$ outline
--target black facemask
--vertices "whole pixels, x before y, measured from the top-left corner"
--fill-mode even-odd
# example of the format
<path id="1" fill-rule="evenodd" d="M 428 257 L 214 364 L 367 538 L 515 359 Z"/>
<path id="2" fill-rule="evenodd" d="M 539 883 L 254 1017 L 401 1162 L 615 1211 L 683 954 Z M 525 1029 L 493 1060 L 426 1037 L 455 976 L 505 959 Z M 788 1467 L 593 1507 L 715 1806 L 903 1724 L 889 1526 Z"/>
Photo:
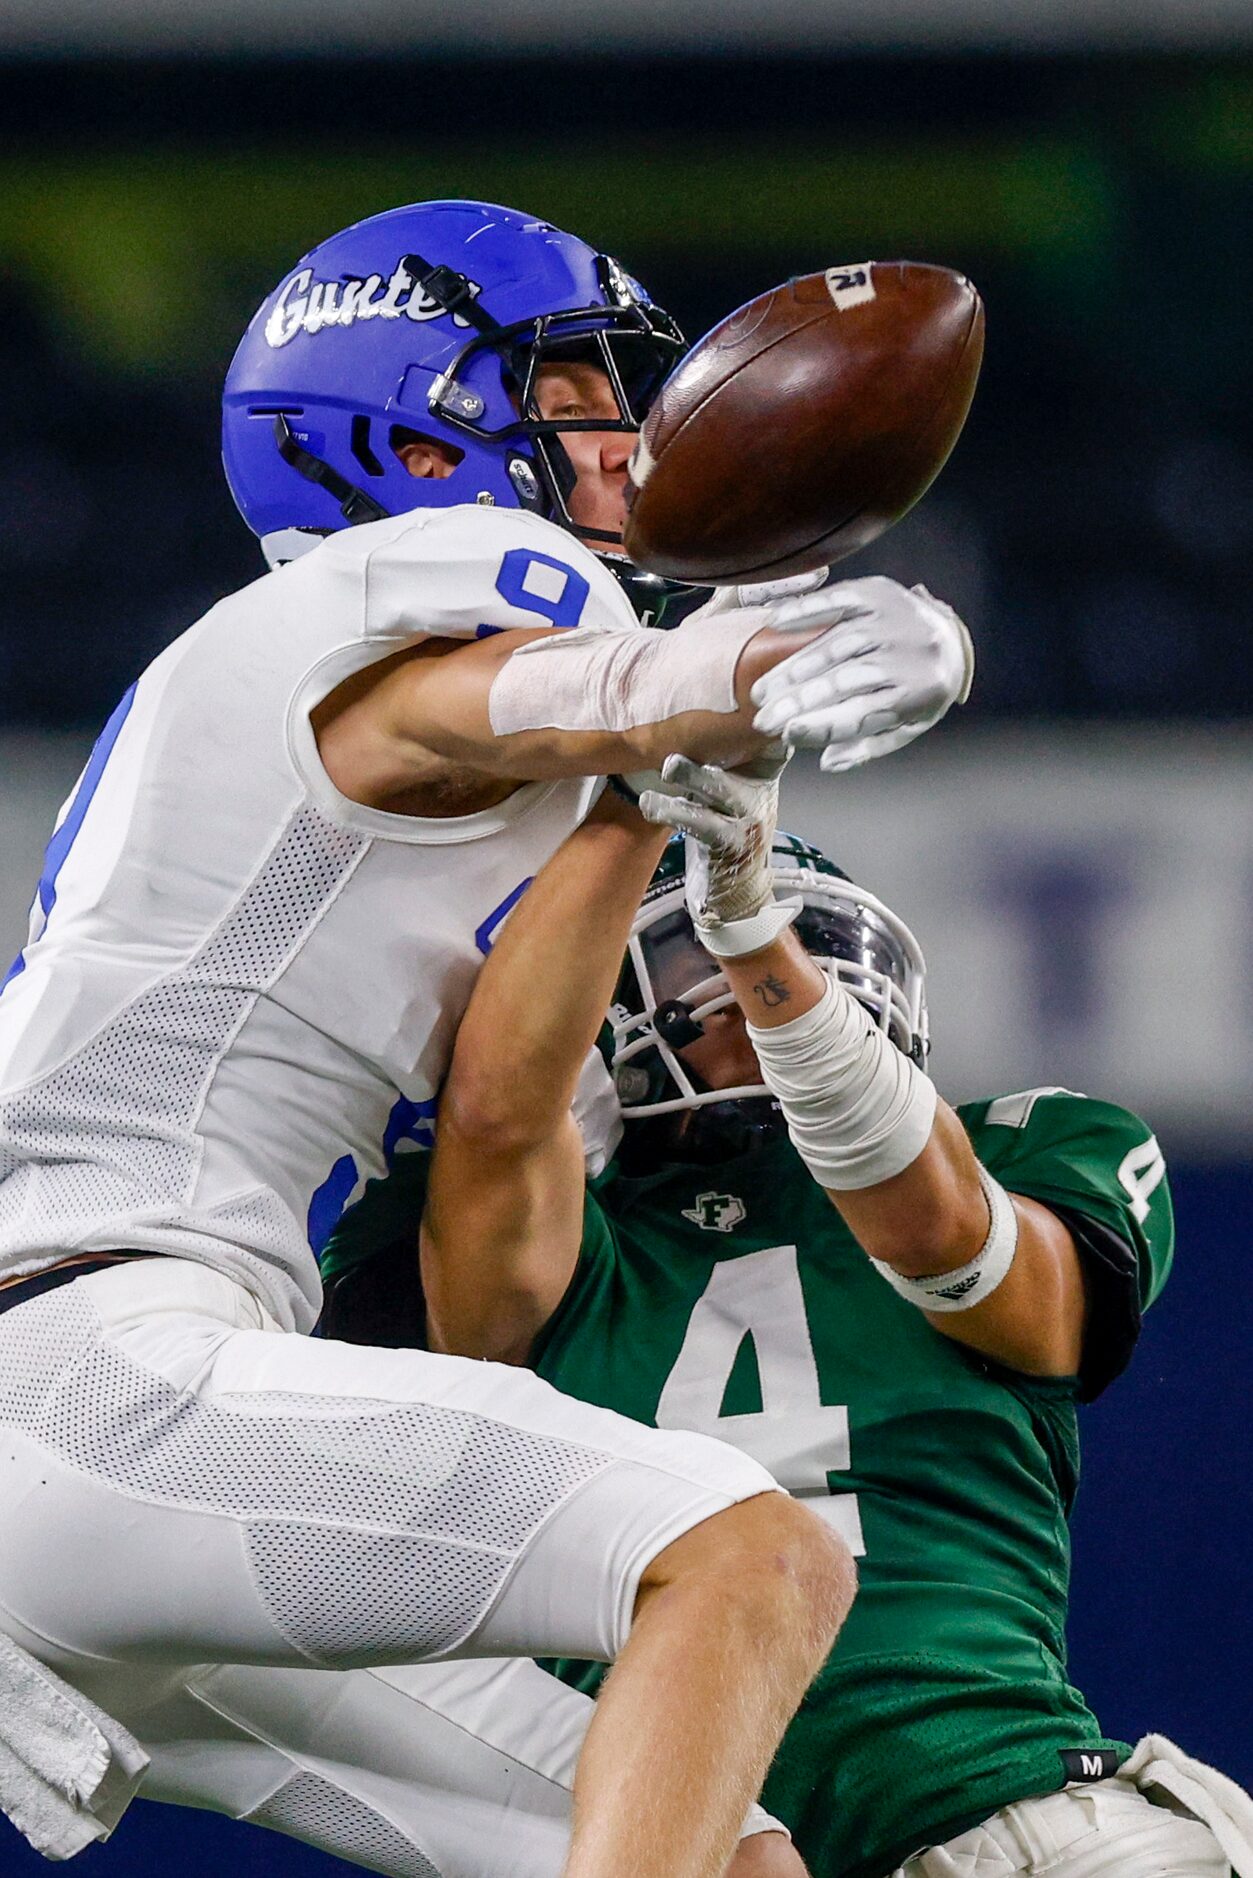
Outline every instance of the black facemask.
<path id="1" fill-rule="evenodd" d="M 620 554 L 601 553 L 602 562 L 614 576 L 627 596 L 638 619 L 646 627 L 669 630 L 677 626 L 709 598 L 713 590 L 707 587 L 700 587 L 644 572 Z"/>

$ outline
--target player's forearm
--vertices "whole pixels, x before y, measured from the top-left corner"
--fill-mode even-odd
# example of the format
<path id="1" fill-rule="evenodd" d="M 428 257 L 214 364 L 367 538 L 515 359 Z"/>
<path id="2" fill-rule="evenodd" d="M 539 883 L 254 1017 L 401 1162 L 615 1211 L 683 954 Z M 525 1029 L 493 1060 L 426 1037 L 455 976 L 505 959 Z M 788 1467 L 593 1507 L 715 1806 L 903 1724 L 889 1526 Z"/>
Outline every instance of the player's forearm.
<path id="1" fill-rule="evenodd" d="M 981 1169 L 959 1116 L 937 1096 L 923 1145 L 900 1092 L 916 1074 L 881 1034 L 872 1039 L 888 1084 L 886 1105 L 865 1085 L 852 1102 L 824 1102 L 821 1054 L 811 1057 L 809 1083 L 814 1099 L 783 1098 L 793 1139 L 817 1176 L 825 1165 L 845 1167 L 858 1135 L 894 1169 L 881 1178 L 821 1181 L 850 1231 L 884 1276 L 921 1309 L 938 1332 L 1011 1368 L 1038 1375 L 1072 1375 L 1079 1367 L 1085 1316 L 1084 1289 L 1075 1244 L 1063 1222 L 1037 1203 L 1007 1193 Z M 773 970 L 763 954 L 727 964 L 745 981 L 740 1000 L 773 1000 L 769 1012 L 750 1010 L 759 1053 L 769 1055 L 767 1039 L 782 1032 L 794 1008 L 801 1019 L 820 1007 L 813 980 L 790 970 L 789 945 L 772 946 Z M 900 1155 L 882 1122 L 895 1112 L 908 1141 Z M 796 1006 L 778 1001 L 790 988 L 798 994 Z M 814 1122 L 824 1111 L 829 1140 Z M 783 1085 L 776 1072 L 765 1079 L 777 1090 Z"/>
<path id="2" fill-rule="evenodd" d="M 790 926 L 758 951 L 738 956 L 720 957 L 716 960 L 749 1024 L 765 1029 L 780 1027 L 811 1010 L 823 996 L 828 979 L 805 950 Z"/>
<path id="3" fill-rule="evenodd" d="M 938 1096 L 929 1132 L 909 1165 L 887 1177 L 856 1187 L 826 1187 L 826 1191 L 866 1253 L 909 1276 L 929 1274 L 966 1263 L 987 1233 L 987 1210 L 971 1145 L 954 1111 Z M 717 960 L 764 1053 L 761 1032 L 777 1031 L 814 1011 L 828 993 L 828 976 L 805 950 L 793 929 L 787 928 L 767 946 L 751 954 Z M 840 1129 L 840 1117 L 833 1113 L 826 1122 L 834 1132 Z"/>
<path id="4" fill-rule="evenodd" d="M 706 762 L 737 763 L 761 753 L 767 741 L 752 729 L 751 687 L 760 676 L 819 636 L 819 629 L 781 634 L 739 617 L 739 630 L 716 619 L 670 633 L 499 635 L 438 660 L 414 661 L 400 674 L 391 703 L 396 741 L 504 777 L 539 780 L 655 768 L 676 748 Z"/>
<path id="5" fill-rule="evenodd" d="M 538 1151 L 513 1152 L 459 1131 L 455 1116 L 444 1117 L 442 1108 L 420 1237 L 420 1257 L 429 1346 L 435 1351 L 515 1364 L 526 1363 L 534 1340 L 567 1289 L 577 1262 L 583 1222 L 584 1173 L 582 1144 L 576 1124 L 567 1113 Z"/>
<path id="6" fill-rule="evenodd" d="M 908 1277 L 931 1275 L 964 1266 L 978 1251 L 988 1234 L 989 1214 L 970 1141 L 956 1113 L 939 1097 L 929 1137 L 919 1155 L 901 1172 L 884 1181 L 856 1190 L 828 1191 L 828 1195 L 867 1254 Z"/>
<path id="7" fill-rule="evenodd" d="M 794 1142 L 862 1248 L 943 1334 L 1012 1368 L 1041 1375 L 1071 1374 L 1078 1368 L 1086 1310 L 1075 1243 L 1062 1221 L 1037 1203 L 1004 1192 L 980 1167 L 960 1119 L 881 1034 L 872 1033 L 849 1002 L 845 1007 L 854 1041 L 860 1032 L 868 1049 L 863 1056 L 838 1048 L 838 1010 L 847 992 L 828 993 L 825 978 L 789 930 L 761 952 L 721 961 L 750 1023 L 767 1082 L 780 1097 Z M 921 1110 L 910 1098 L 910 1087 L 929 1093 L 933 1107 Z M 904 1142 L 899 1153 L 892 1135 L 894 1119 Z M 866 1178 L 877 1160 L 886 1168 L 882 1176 Z M 776 1060 L 772 1036 L 784 1044 L 784 1057 Z M 787 1036 L 788 1025 L 798 1025 L 798 1039 Z"/>
<path id="8" fill-rule="evenodd" d="M 665 833 L 645 824 L 634 809 L 608 792 L 543 868 L 504 925 L 480 976 L 461 1026 L 441 1106 L 466 1137 L 476 1136 L 497 1151 L 508 1144 L 515 1152 L 542 1142 L 569 1110 L 579 1074 L 611 1000 L 633 918 L 664 845 Z"/>
<path id="9" fill-rule="evenodd" d="M 917 1157 L 902 1171 L 885 1180 L 853 1190 L 826 1190 L 866 1253 L 909 1276 L 946 1270 L 967 1262 L 987 1235 L 987 1208 L 969 1141 L 954 1111 L 939 1098 L 929 1136 Z M 748 1021 L 758 1030 L 777 1029 L 813 1010 L 826 992 L 827 978 L 789 927 L 768 946 L 753 954 L 718 961 Z"/>
<path id="10" fill-rule="evenodd" d="M 584 1176 L 581 1138 L 569 1111 L 580 1070 L 608 1007 L 631 923 L 665 838 L 610 793 L 543 868 L 502 929 L 463 1017 L 442 1099 L 420 1248 L 431 1344 L 442 1351 L 509 1362 L 524 1362 L 535 1336 L 560 1301 L 575 1267 L 582 1230 Z"/>
<path id="11" fill-rule="evenodd" d="M 828 1195 L 866 1252 L 906 1280 L 971 1274 L 971 1286 L 989 1258 L 997 1264 L 991 1245 L 1010 1233 L 1009 1262 L 991 1291 L 968 1308 L 927 1311 L 931 1324 L 942 1334 L 1012 1369 L 1036 1375 L 1071 1375 L 1079 1369 L 1086 1312 L 1083 1278 L 1074 1241 L 1065 1223 L 1040 1203 L 1000 1189 L 995 1217 L 968 1137 L 957 1113 L 940 1100 L 928 1145 L 914 1163 L 893 1180 L 861 1192 Z"/>
<path id="12" fill-rule="evenodd" d="M 855 1191 L 831 1191 L 827 1194 L 866 1253 L 907 1280 L 958 1274 L 980 1262 L 993 1228 L 992 1210 L 969 1137 L 953 1108 L 939 1098 L 928 1142 L 914 1161 L 893 1179 Z M 1033 1374 L 1071 1374 L 1079 1367 L 1085 1312 L 1083 1284 L 1073 1239 L 1062 1221 L 1037 1202 L 1003 1193 L 999 1205 L 1013 1211 L 1016 1242 L 1008 1269 L 988 1296 L 968 1309 L 927 1313 L 937 1331 L 1010 1367 Z"/>

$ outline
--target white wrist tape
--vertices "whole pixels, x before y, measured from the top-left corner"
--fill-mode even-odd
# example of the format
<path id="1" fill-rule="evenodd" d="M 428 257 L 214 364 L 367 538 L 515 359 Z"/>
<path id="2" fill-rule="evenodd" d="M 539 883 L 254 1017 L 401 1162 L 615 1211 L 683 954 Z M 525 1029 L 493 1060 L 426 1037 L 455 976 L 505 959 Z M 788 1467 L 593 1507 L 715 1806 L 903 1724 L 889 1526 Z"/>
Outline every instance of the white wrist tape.
<path id="1" fill-rule="evenodd" d="M 987 1238 L 977 1255 L 959 1268 L 944 1273 L 916 1278 L 904 1276 L 885 1263 L 872 1258 L 871 1262 L 894 1290 L 926 1312 L 943 1313 L 966 1310 L 983 1301 L 999 1286 L 1013 1264 L 1018 1242 L 1018 1217 L 1009 1196 L 1001 1185 L 979 1164 L 979 1176 L 989 1207 L 991 1222 Z"/>
<path id="2" fill-rule="evenodd" d="M 821 1000 L 811 1011 L 783 1026 L 771 1028 L 747 1027 L 759 1061 L 764 1082 L 780 1103 L 793 1144 L 816 1180 L 833 1191 L 863 1189 L 900 1173 L 918 1157 L 930 1136 L 937 1097 L 932 1081 L 895 1047 L 845 988 L 832 977 Z"/>
<path id="3" fill-rule="evenodd" d="M 697 710 L 727 715 L 738 709 L 733 679 L 743 647 L 768 624 L 768 609 L 761 607 L 690 621 L 670 632 L 585 629 L 555 632 L 515 650 L 498 671 L 489 691 L 489 719 L 496 735 L 547 728 L 571 731 L 624 732 Z"/>
<path id="4" fill-rule="evenodd" d="M 703 947 L 716 958 L 738 957 L 760 950 L 771 942 L 796 919 L 803 907 L 803 899 L 799 895 L 785 899 L 772 900 L 750 917 L 714 924 L 694 921 L 695 931 Z"/>

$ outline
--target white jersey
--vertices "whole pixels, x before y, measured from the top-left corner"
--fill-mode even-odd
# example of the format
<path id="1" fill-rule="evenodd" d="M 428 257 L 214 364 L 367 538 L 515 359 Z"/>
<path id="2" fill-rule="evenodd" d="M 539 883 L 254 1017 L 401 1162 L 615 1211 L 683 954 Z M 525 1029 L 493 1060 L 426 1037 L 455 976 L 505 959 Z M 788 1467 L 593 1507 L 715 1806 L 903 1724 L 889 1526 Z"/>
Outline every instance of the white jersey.
<path id="1" fill-rule="evenodd" d="M 240 1279 L 284 1327 L 309 1330 L 321 1305 L 316 1256 L 342 1211 L 404 1142 L 430 1143 L 436 1096 L 475 975 L 499 925 L 527 882 L 584 814 L 597 785 L 580 779 L 522 786 L 499 807 L 464 818 L 423 820 L 357 806 L 337 792 L 319 760 L 309 711 L 349 674 L 429 635 L 475 637 L 498 629 L 569 625 L 638 630 L 631 607 L 610 572 L 572 536 L 525 512 L 466 507 L 415 512 L 335 534 L 311 553 L 224 600 L 157 658 L 113 713 L 59 822 L 48 851 L 27 943 L 0 994 L 0 1277 L 33 1272 L 70 1252 L 132 1247 L 192 1257 Z"/>

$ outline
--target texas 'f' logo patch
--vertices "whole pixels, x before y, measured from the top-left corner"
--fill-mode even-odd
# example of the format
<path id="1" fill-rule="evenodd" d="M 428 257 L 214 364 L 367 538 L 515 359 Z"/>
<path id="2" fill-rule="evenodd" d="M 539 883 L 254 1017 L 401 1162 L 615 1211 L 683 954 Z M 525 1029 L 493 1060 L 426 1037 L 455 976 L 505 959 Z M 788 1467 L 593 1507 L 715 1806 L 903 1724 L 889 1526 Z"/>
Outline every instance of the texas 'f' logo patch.
<path id="1" fill-rule="evenodd" d="M 729 1232 L 746 1218 L 746 1210 L 743 1203 L 738 1197 L 710 1191 L 697 1195 L 691 1208 L 682 1209 L 682 1215 L 704 1230 Z"/>

